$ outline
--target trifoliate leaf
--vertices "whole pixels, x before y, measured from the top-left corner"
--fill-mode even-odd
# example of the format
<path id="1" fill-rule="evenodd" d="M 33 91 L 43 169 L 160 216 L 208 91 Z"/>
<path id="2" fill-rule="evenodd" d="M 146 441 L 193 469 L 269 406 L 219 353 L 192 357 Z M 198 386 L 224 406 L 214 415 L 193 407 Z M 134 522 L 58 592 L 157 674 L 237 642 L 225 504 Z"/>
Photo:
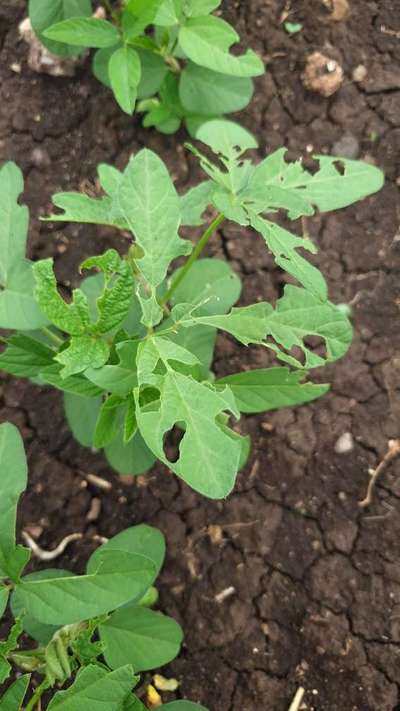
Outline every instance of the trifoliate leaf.
<path id="1" fill-rule="evenodd" d="M 9 329 L 33 330 L 47 324 L 48 320 L 40 310 L 34 297 L 34 280 L 32 272 L 32 263 L 25 258 L 29 214 L 27 207 L 18 204 L 18 198 L 24 188 L 23 177 L 19 168 L 14 163 L 8 162 L 0 170 L 0 328 Z"/>
<path id="2" fill-rule="evenodd" d="M 108 196 L 98 199 L 92 198 L 84 194 L 71 192 L 53 194 L 52 201 L 55 206 L 64 211 L 61 213 L 53 213 L 45 219 L 45 221 L 60 222 L 77 222 L 82 223 L 107 225 L 123 229 L 127 229 L 127 225 L 122 215 L 118 213 L 114 201 Z"/>
<path id="3" fill-rule="evenodd" d="M 184 12 L 187 17 L 193 17 L 204 16 L 212 12 L 220 6 L 222 0 L 187 0 L 184 4 Z"/>
<path id="4" fill-rule="evenodd" d="M 264 219 L 256 215 L 250 215 L 250 224 L 257 231 L 262 234 L 269 249 L 274 255 L 276 263 L 285 271 L 292 275 L 296 279 L 313 294 L 321 300 L 326 300 L 327 296 L 327 286 L 324 278 L 320 271 L 309 262 L 299 253 L 298 249 L 303 249 L 313 254 L 317 253 L 317 248 L 309 238 L 301 238 L 289 232 L 275 223 Z"/>
<path id="5" fill-rule="evenodd" d="M 218 415 L 227 411 L 235 414 L 236 410 L 232 394 L 229 390 L 218 392 L 209 384 L 200 384 L 191 377 L 183 375 L 172 369 L 171 364 L 174 359 L 174 353 L 171 347 L 168 354 L 162 353 L 156 342 L 158 338 L 148 339 L 139 350 L 138 361 L 139 382 L 143 385 L 149 384 L 158 388 L 160 399 L 151 410 L 142 408 L 137 393 L 137 418 L 139 430 L 150 449 L 173 471 L 197 491 L 211 498 L 222 498 L 231 491 L 238 468 L 241 448 L 240 442 L 227 435 L 216 421 Z M 185 423 L 185 432 L 179 448 L 179 459 L 175 462 L 169 462 L 164 452 L 164 436 L 178 423 Z M 155 370 L 160 359 L 168 369 L 164 375 L 158 375 Z M 182 362 L 183 356 L 180 349 L 175 351 L 175 359 Z M 186 363 L 190 360 L 190 356 L 185 356 Z"/>
<path id="6" fill-rule="evenodd" d="M 249 77 L 264 74 L 264 65 L 260 58 L 251 50 L 240 56 L 235 56 L 229 53 L 230 46 L 239 41 L 239 37 L 235 31 L 230 25 L 220 18 L 212 16 L 204 16 L 189 18 L 181 28 L 179 34 L 179 42 L 187 57 L 197 64 L 222 73 L 242 77 Z"/>
<path id="7" fill-rule="evenodd" d="M 140 599 L 153 581 L 154 567 L 153 562 L 142 556 L 120 551 L 103 551 L 98 569 L 90 574 L 42 580 L 22 579 L 17 588 L 19 597 L 28 613 L 41 622 L 60 625 L 71 624 L 104 614 L 134 599 Z"/>
<path id="8" fill-rule="evenodd" d="M 146 608 L 135 605 L 117 610 L 99 627 L 100 639 L 105 643 L 105 659 L 111 669 L 117 669 L 125 662 L 131 663 L 136 672 L 144 671 L 160 667 L 172 661 L 178 655 L 183 636 L 180 626 L 171 618 Z"/>
<path id="9" fill-rule="evenodd" d="M 123 397 L 129 394 L 137 385 L 136 358 L 139 341 L 132 340 L 120 343 L 116 346 L 116 350 L 119 360 L 119 364 L 105 365 L 104 367 L 95 369 L 91 367 L 85 371 L 85 376 L 92 382 L 100 388 L 107 392 Z"/>
<path id="10" fill-rule="evenodd" d="M 10 337 L 7 341 L 7 347 L 0 355 L 0 368 L 6 372 L 17 377 L 33 378 L 38 376 L 42 369 L 52 364 L 55 352 L 43 343 L 23 334 L 18 334 Z"/>
<path id="11" fill-rule="evenodd" d="M 48 711 L 80 711 L 86 707 L 92 711 L 121 711 L 124 707 L 124 703 L 137 681 L 131 666 L 127 665 L 123 666 L 117 670 L 110 672 L 97 665 L 89 665 L 81 670 L 72 685 L 66 690 L 57 692 L 48 706 Z"/>
<path id="12" fill-rule="evenodd" d="M 60 375 L 65 378 L 83 372 L 89 367 L 96 368 L 100 368 L 105 365 L 109 357 L 110 348 L 107 342 L 96 336 L 85 335 L 80 336 L 72 336 L 68 346 L 65 350 L 60 351 L 54 358 L 63 365 Z"/>
<path id="13" fill-rule="evenodd" d="M 109 60 L 108 69 L 110 84 L 117 102 L 123 111 L 130 115 L 134 112 L 136 102 L 138 86 L 140 81 L 142 69 L 140 59 L 138 53 L 131 47 L 125 46 L 115 50 Z"/>
<path id="14" fill-rule="evenodd" d="M 102 402 L 102 398 L 98 396 L 96 397 L 85 397 L 69 392 L 65 392 L 64 397 L 64 410 L 67 421 L 75 438 L 82 446 L 89 447 L 93 447 L 94 435 L 96 426 Z"/>
<path id="15" fill-rule="evenodd" d="M 87 569 L 88 574 L 94 572 L 97 568 L 101 559 L 101 555 L 105 551 L 118 550 L 143 556 L 153 561 L 154 565 L 154 581 L 158 575 L 164 561 L 166 549 L 165 539 L 161 531 L 157 528 L 143 524 L 129 527 L 110 539 L 105 543 L 98 547 L 88 560 Z"/>
<path id="16" fill-rule="evenodd" d="M 43 36 L 48 39 L 74 46 L 96 48 L 112 47 L 119 41 L 120 37 L 119 33 L 116 27 L 108 21 L 91 17 L 73 17 L 54 24 L 42 32 Z"/>
<path id="17" fill-rule="evenodd" d="M 119 188 L 119 202 L 120 208 L 137 242 L 144 252 L 144 256 L 137 260 L 137 265 L 148 282 L 154 287 L 160 284 L 166 275 L 169 264 L 176 257 L 190 252 L 191 244 L 179 238 L 177 232 L 180 222 L 180 201 L 166 167 L 156 154 L 146 149 L 141 151 L 131 160 L 126 169 Z"/>
<path id="18" fill-rule="evenodd" d="M 90 318 L 87 300 L 83 292 L 78 289 L 74 290 L 72 296 L 72 302 L 68 305 L 60 295 L 57 288 L 57 283 L 53 269 L 53 259 L 45 259 L 34 264 L 34 273 L 36 281 L 36 288 L 35 292 L 37 300 L 42 311 L 55 326 L 69 334 L 76 336 L 84 334 L 90 325 Z"/>
<path id="19" fill-rule="evenodd" d="M 126 41 L 130 41 L 143 33 L 147 26 L 153 23 L 164 0 L 128 0 L 124 9 L 122 20 L 124 37 Z"/>
<path id="20" fill-rule="evenodd" d="M 205 325 L 226 331 L 232 335 L 238 340 L 245 345 L 249 345 L 250 343 L 259 344 L 263 342 L 265 338 L 267 329 L 267 323 L 272 309 L 270 305 L 266 303 L 261 302 L 245 307 L 233 308 L 229 314 L 210 316 L 197 316 L 192 307 L 189 313 L 185 312 L 185 305 L 181 305 L 174 308 L 172 312 L 172 317 L 175 321 L 178 328 L 181 326 L 185 328 L 197 325 Z"/>
<path id="21" fill-rule="evenodd" d="M 304 168 L 300 160 L 289 164 L 285 160 L 286 148 L 280 148 L 255 167 L 247 187 L 242 194 L 243 201 L 255 201 L 259 211 L 267 211 L 275 206 L 286 208 L 293 220 L 301 215 L 313 214 L 315 206 L 322 212 L 343 208 L 379 190 L 383 183 L 383 172 L 373 166 L 364 162 L 326 156 L 313 156 L 320 164 L 319 170 L 312 174 Z M 279 193 L 269 192 L 270 187 L 280 188 Z"/>
<path id="22" fill-rule="evenodd" d="M 209 146 L 216 153 L 224 156 L 229 159 L 236 159 L 242 153 L 251 148 L 257 148 L 258 144 L 254 136 L 240 125 L 224 119 L 215 119 L 206 122 L 201 126 L 196 135 L 197 139 Z"/>
<path id="23" fill-rule="evenodd" d="M 347 317 L 334 305 L 328 301 L 323 302 L 307 290 L 287 285 L 282 298 L 278 300 L 274 312 L 269 316 L 267 325 L 269 334 L 279 345 L 275 346 L 268 340 L 267 347 L 274 350 L 278 358 L 293 366 L 307 369 L 322 366 L 343 356 L 349 348 L 352 338 L 352 327 Z M 325 356 L 321 356 L 306 345 L 305 339 L 311 336 L 315 336 L 324 340 Z M 304 364 L 288 353 L 294 347 L 298 347 L 304 352 Z M 284 352 L 279 346 L 284 346 Z"/>
<path id="24" fill-rule="evenodd" d="M 182 104 L 187 111 L 196 114 L 212 116 L 234 112 L 243 109 L 250 102 L 253 92 L 253 84 L 250 78 L 229 76 L 211 70 L 193 63 L 189 62 L 182 72 L 179 85 L 179 93 Z"/>
<path id="25" fill-rule="evenodd" d="M 202 216 L 206 209 L 211 203 L 212 194 L 215 190 L 215 184 L 211 181 L 205 181 L 186 192 L 180 199 L 181 201 L 181 207 L 182 225 L 189 226 L 201 226 L 205 221 Z"/>
<path id="26" fill-rule="evenodd" d="M 44 46 L 51 52 L 60 56 L 73 56 L 78 54 L 83 51 L 84 47 L 77 47 L 54 41 L 47 39 L 43 34 L 46 29 L 55 24 L 71 17 L 89 17 L 92 13 L 92 7 L 91 0 L 29 0 L 29 17 L 34 31 Z"/>
<path id="27" fill-rule="evenodd" d="M 258 413 L 285 407 L 291 407 L 314 400 L 329 391 L 329 386 L 325 385 L 303 382 L 304 376 L 304 371 L 291 371 L 285 367 L 273 367 L 275 368 L 259 369 L 229 375 L 216 381 L 216 385 L 228 385 L 232 391 L 239 409 L 242 413 Z"/>
<path id="28" fill-rule="evenodd" d="M 104 273 L 105 277 L 105 282 L 101 296 L 97 299 L 96 304 L 98 312 L 98 320 L 94 323 L 94 328 L 97 333 L 104 334 L 109 332 L 120 325 L 127 316 L 130 306 L 133 288 L 134 288 L 134 280 L 128 262 L 120 257 L 116 250 L 110 249 L 101 256 L 89 258 L 81 264 L 81 270 L 86 270 L 96 267 Z"/>

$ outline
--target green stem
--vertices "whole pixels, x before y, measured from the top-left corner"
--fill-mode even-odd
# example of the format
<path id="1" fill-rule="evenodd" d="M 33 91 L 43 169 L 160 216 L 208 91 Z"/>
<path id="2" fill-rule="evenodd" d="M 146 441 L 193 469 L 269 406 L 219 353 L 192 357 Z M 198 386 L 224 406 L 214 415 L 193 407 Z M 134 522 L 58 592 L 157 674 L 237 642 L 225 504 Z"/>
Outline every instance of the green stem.
<path id="1" fill-rule="evenodd" d="M 46 327 L 42 327 L 41 330 L 53 343 L 59 347 L 60 346 L 64 343 L 63 339 L 58 336 L 50 329 Z"/>
<path id="2" fill-rule="evenodd" d="M 49 687 L 47 679 L 44 679 L 40 685 L 37 688 L 35 692 L 31 698 L 28 704 L 25 708 L 25 711 L 33 711 L 36 706 L 40 700 L 43 694 Z"/>
<path id="3" fill-rule="evenodd" d="M 224 214 L 219 214 L 209 226 L 206 231 L 205 231 L 196 245 L 192 253 L 173 281 L 171 285 L 160 301 L 160 305 L 163 305 L 169 301 L 172 295 L 184 279 L 188 273 L 193 264 L 198 258 L 200 256 L 212 235 L 218 228 L 225 218 Z"/>

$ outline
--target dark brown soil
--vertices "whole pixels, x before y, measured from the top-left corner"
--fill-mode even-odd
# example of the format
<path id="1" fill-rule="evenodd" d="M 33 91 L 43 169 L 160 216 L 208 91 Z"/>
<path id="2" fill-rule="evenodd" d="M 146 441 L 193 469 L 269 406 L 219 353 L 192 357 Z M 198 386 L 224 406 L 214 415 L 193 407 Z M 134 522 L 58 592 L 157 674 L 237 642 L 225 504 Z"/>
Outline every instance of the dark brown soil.
<path id="1" fill-rule="evenodd" d="M 234 3 L 226 1 L 224 11 L 247 43 L 265 55 L 268 71 L 258 82 L 257 96 L 242 120 L 260 137 L 261 155 L 285 144 L 293 154 L 341 151 L 335 144 L 345 138 L 354 155 L 375 162 L 384 169 L 388 180 L 382 193 L 345 211 L 309 220 L 307 227 L 322 249 L 318 262 L 328 279 L 334 301 L 354 301 L 355 340 L 349 355 L 321 376 L 332 383 L 332 393 L 308 407 L 243 419 L 242 430 L 253 435 L 253 458 L 226 502 L 210 502 L 198 496 L 159 466 L 146 478 L 123 482 L 110 472 L 101 456 L 82 449 L 73 441 L 63 417 L 60 394 L 3 378 L 0 387 L 0 421 L 10 420 L 21 428 L 29 455 L 30 485 L 20 510 L 20 526 L 40 526 L 39 544 L 52 548 L 69 532 L 84 532 L 83 542 L 74 543 L 56 563 L 80 571 L 96 535 L 111 536 L 126 526 L 145 521 L 160 527 L 168 539 L 168 559 L 161 577 L 161 608 L 181 621 L 187 636 L 182 656 L 166 670 L 181 679 L 180 693 L 216 711 L 287 711 L 298 685 L 306 689 L 304 709 L 323 711 L 396 711 L 400 701 L 400 458 L 388 468 L 379 483 L 373 505 L 363 513 L 357 503 L 365 494 L 369 471 L 386 455 L 389 440 L 399 437 L 400 394 L 399 234 L 400 96 L 400 9 L 398 0 L 352 0 L 349 19 L 332 22 L 323 0 L 248 0 Z M 58 276 L 66 285 L 77 280 L 77 266 L 82 258 L 120 239 L 109 231 L 87 227 L 49 227 L 38 222 L 38 216 L 48 210 L 50 195 L 60 189 L 76 189 L 94 178 L 96 165 L 103 160 L 123 167 L 130 153 L 145 144 L 161 153 L 182 188 L 198 178 L 198 169 L 181 147 L 185 136 L 162 137 L 121 114 L 109 96 L 92 78 L 88 63 L 74 79 L 55 79 L 31 73 L 26 66 L 26 47 L 17 39 L 17 24 L 24 12 L 24 0 L 6 0 L 0 6 L 0 160 L 14 159 L 26 175 L 26 199 L 32 214 L 30 245 L 32 256 L 55 255 Z M 244 279 L 244 299 L 276 298 L 283 279 L 256 237 L 228 224 L 210 252 L 227 254 Z M 318 49 L 342 64 L 346 76 L 341 89 L 329 99 L 305 91 L 301 77 L 307 55 Z M 219 374 L 266 363 L 264 352 L 239 348 L 226 338 L 220 338 L 215 369 Z M 289 36 L 280 21 L 285 7 L 295 10 L 289 19 L 304 24 L 301 33 Z M 112 479 L 111 492 L 88 485 L 84 474 L 93 473 Z M 352 433 L 354 448 L 345 454 L 337 454 L 334 446 L 343 433 Z M 86 521 L 93 497 L 101 500 L 101 514 L 95 523 Z M 364 80 L 356 84 L 351 74 L 361 64 L 368 70 Z M 219 594 L 230 587 L 232 593 L 220 602 Z M 12 63 L 22 66 L 19 74 L 11 68 Z"/>

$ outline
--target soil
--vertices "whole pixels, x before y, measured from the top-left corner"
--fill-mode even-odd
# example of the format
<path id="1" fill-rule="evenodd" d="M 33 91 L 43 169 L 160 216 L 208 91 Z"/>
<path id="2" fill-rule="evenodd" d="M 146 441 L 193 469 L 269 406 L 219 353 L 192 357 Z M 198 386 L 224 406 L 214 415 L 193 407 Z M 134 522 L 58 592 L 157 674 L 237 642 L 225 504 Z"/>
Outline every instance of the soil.
<path id="1" fill-rule="evenodd" d="M 391 440 L 400 437 L 399 195 L 400 133 L 400 11 L 398 0 L 351 0 L 349 17 L 334 21 L 327 6 L 344 6 L 336 0 L 250 0 L 226 3 L 222 7 L 224 16 L 236 26 L 245 44 L 261 52 L 267 63 L 267 75 L 257 81 L 256 97 L 241 119 L 260 139 L 260 156 L 286 144 L 291 156 L 334 152 L 373 161 L 385 170 L 387 181 L 381 193 L 342 212 L 308 219 L 306 227 L 321 249 L 317 262 L 328 278 L 332 300 L 353 303 L 354 343 L 347 357 L 315 377 L 333 383 L 329 395 L 303 408 L 243 418 L 240 428 L 253 439 L 252 458 L 227 501 L 213 502 L 201 498 L 160 466 L 135 481 L 114 476 L 101 456 L 80 448 L 73 440 L 64 419 L 61 394 L 2 377 L 0 384 L 0 421 L 11 420 L 22 430 L 29 458 L 30 484 L 19 511 L 20 527 L 34 528 L 41 547 L 52 548 L 69 532 L 83 532 L 83 540 L 71 544 L 56 565 L 80 571 L 98 536 L 112 536 L 126 526 L 146 522 L 160 527 L 168 540 L 168 557 L 160 579 L 161 609 L 177 618 L 186 632 L 183 654 L 163 672 L 181 680 L 179 695 L 200 702 L 212 711 L 287 711 L 298 686 L 305 687 L 304 709 L 319 711 L 393 711 L 400 708 L 400 458 L 387 467 L 377 486 L 371 507 L 360 510 L 371 470 L 384 458 Z M 108 93 L 92 78 L 89 60 L 73 80 L 34 74 L 26 67 L 26 46 L 18 40 L 17 25 L 25 10 L 25 0 L 6 0 L 0 6 L 0 160 L 15 159 L 26 176 L 25 200 L 31 211 L 30 252 L 33 258 L 54 255 L 59 281 L 68 286 L 78 282 L 77 264 L 102 247 L 121 245 L 121 239 L 108 229 L 40 224 L 37 217 L 49 211 L 51 193 L 94 185 L 96 164 L 104 161 L 124 167 L 129 155 L 144 144 L 160 153 L 183 190 L 201 177 L 195 161 L 183 151 L 184 132 L 167 138 L 141 128 L 139 122 L 121 114 Z M 256 236 L 228 223 L 209 251 L 229 258 L 244 282 L 243 303 L 278 297 L 284 280 Z M 329 98 L 306 90 L 301 77 L 308 56 L 316 50 L 339 62 L 345 72 L 342 87 Z M 237 347 L 230 339 L 219 337 L 215 366 L 217 374 L 268 364 L 265 352 Z M 113 482 L 110 490 L 99 489 L 85 478 L 92 472 Z M 300 33 L 289 35 L 282 22 L 285 9 L 290 21 L 303 23 Z M 100 500 L 100 515 L 93 523 L 86 518 L 95 498 Z M 344 434 L 349 446 L 345 453 L 337 453 L 337 442 Z"/>

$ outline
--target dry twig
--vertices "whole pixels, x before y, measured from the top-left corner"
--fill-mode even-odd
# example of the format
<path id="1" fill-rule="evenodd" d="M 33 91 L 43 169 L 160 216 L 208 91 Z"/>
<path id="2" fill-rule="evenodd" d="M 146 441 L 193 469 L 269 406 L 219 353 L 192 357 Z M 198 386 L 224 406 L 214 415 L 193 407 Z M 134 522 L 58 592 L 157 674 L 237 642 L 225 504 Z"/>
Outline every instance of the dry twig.
<path id="1" fill-rule="evenodd" d="M 386 469 L 391 462 L 400 454 L 400 440 L 390 440 L 388 444 L 388 450 L 383 459 L 372 473 L 368 486 L 365 498 L 358 503 L 361 508 L 366 508 L 371 504 L 375 487 L 378 479 Z"/>
<path id="2" fill-rule="evenodd" d="M 42 549 L 26 531 L 22 531 L 21 535 L 32 551 L 33 555 L 37 557 L 39 560 L 46 561 L 50 561 L 55 559 L 61 555 L 69 544 L 73 541 L 81 539 L 83 534 L 81 533 L 74 533 L 69 535 L 64 538 L 54 550 L 50 551 Z"/>
<path id="3" fill-rule="evenodd" d="M 305 692 L 305 690 L 303 687 L 299 687 L 296 692 L 295 696 L 289 708 L 289 711 L 299 711 Z"/>

